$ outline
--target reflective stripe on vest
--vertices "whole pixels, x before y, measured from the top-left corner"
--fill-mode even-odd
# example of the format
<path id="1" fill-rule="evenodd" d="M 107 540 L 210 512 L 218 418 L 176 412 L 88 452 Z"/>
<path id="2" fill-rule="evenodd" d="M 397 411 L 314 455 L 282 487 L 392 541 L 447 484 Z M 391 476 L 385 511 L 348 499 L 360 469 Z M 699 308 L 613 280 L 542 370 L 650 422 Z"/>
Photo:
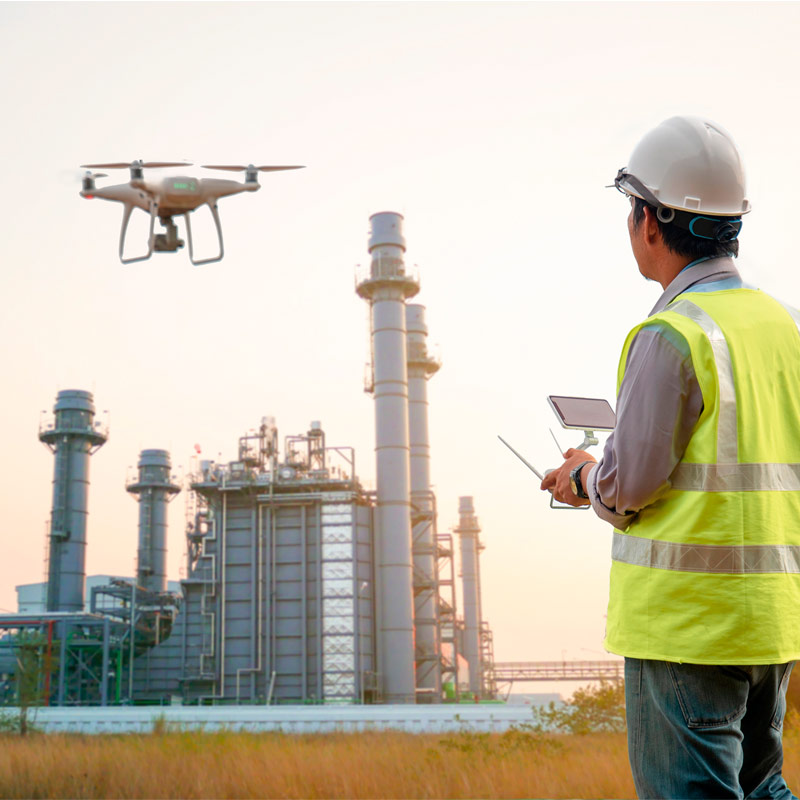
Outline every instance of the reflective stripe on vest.
<path id="1" fill-rule="evenodd" d="M 738 442 L 736 396 L 734 383 L 732 362 L 728 346 L 721 329 L 713 319 L 701 308 L 690 301 L 685 299 L 668 306 L 666 310 L 686 317 L 697 323 L 709 340 L 711 344 L 718 377 L 720 406 L 717 435 L 717 463 L 735 465 L 738 460 Z"/>
<path id="2" fill-rule="evenodd" d="M 686 299 L 682 299 L 664 309 L 692 319 L 699 326 L 710 341 L 718 377 L 720 407 L 717 434 L 717 464 L 698 464 L 682 462 L 677 465 L 670 478 L 672 486 L 676 490 L 717 492 L 734 491 L 800 491 L 800 464 L 762 463 L 738 463 L 737 407 L 732 362 L 728 346 L 720 327 L 703 309 Z M 792 318 L 800 332 L 800 313 L 791 307 L 781 303 Z"/>
<path id="3" fill-rule="evenodd" d="M 678 464 L 670 477 L 670 481 L 674 489 L 688 491 L 721 492 L 756 491 L 800 491 L 800 464 L 767 463 L 717 464 L 699 464 L 682 462 Z"/>
<path id="4" fill-rule="evenodd" d="M 755 545 L 735 546 L 682 544 L 639 537 L 615 531 L 612 546 L 612 560 L 643 567 L 691 572 L 726 574 L 773 573 L 800 574 L 800 546 L 782 545 Z"/>

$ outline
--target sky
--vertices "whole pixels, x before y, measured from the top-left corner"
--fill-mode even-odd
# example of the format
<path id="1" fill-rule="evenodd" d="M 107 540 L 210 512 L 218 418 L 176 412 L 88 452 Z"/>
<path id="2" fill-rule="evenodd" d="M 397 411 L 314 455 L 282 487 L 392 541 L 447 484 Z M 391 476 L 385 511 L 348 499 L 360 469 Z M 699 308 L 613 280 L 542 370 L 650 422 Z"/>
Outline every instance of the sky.
<path id="1" fill-rule="evenodd" d="M 540 469 L 560 463 L 548 427 L 565 447 L 577 445 L 581 434 L 561 430 L 545 401 L 549 393 L 614 398 L 617 361 L 627 331 L 647 315 L 662 288 L 641 278 L 629 251 L 625 198 L 607 187 L 642 135 L 675 113 L 706 115 L 732 132 L 746 165 L 752 212 L 744 221 L 739 266 L 746 280 L 800 307 L 800 278 L 791 243 L 800 166 L 797 154 L 800 5 L 793 3 L 463 3 L 459 2 L 91 3 L 0 3 L 0 162 L 2 166 L 0 274 L 4 441 L 0 477 L 0 608 L 16 611 L 15 585 L 44 580 L 45 526 L 51 503 L 53 457 L 37 439 L 40 416 L 61 389 L 89 389 L 111 427 L 108 443 L 92 457 L 86 573 L 131 575 L 136 567 L 137 505 L 125 491 L 125 478 L 143 448 L 167 448 L 185 474 L 197 443 L 206 459 L 234 460 L 239 435 L 274 415 L 282 438 L 321 420 L 330 444 L 355 447 L 357 472 L 367 486 L 375 485 L 373 399 L 362 390 L 368 350 L 368 306 L 353 292 L 356 264 L 367 265 L 368 217 L 387 210 L 404 214 L 408 265 L 418 265 L 429 330 L 444 365 L 429 383 L 432 468 L 442 533 L 456 525 L 459 495 L 473 495 L 482 530 L 483 612 L 493 628 L 496 660 L 602 659 L 612 530 L 589 512 L 552 511 L 535 478 L 496 439 L 500 433 Z M 220 201 L 226 256 L 220 263 L 193 267 L 185 250 L 123 267 L 116 256 L 121 206 L 78 197 L 80 163 L 137 159 L 216 163 L 305 164 L 305 170 L 263 176 L 261 191 Z M 170 505 L 169 579 L 184 577 L 184 494 Z M 209 220 L 197 217 L 198 244 L 212 245 Z M 124 170 L 98 183 L 127 180 Z"/>

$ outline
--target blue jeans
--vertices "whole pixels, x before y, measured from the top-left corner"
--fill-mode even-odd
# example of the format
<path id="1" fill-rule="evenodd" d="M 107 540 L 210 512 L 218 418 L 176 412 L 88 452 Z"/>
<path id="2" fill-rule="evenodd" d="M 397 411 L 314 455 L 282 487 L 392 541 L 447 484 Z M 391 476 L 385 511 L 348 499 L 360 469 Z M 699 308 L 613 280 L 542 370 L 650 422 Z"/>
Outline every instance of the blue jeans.
<path id="1" fill-rule="evenodd" d="M 783 762 L 782 735 L 786 690 L 793 664 L 754 666 L 709 666 L 625 658 L 625 680 L 629 757 L 638 798 L 753 798 L 795 798 L 781 775 Z"/>

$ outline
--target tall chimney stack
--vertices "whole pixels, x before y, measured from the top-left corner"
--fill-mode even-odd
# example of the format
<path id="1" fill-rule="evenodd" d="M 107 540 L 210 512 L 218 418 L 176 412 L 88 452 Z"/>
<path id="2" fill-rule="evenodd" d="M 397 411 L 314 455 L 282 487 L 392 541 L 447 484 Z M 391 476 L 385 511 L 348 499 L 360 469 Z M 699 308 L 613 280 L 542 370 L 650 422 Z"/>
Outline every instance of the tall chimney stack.
<path id="1" fill-rule="evenodd" d="M 65 390 L 58 393 L 54 409 L 54 423 L 40 429 L 39 438 L 55 455 L 52 510 L 49 536 L 46 611 L 83 612 L 85 605 L 85 565 L 87 540 L 86 535 L 88 511 L 89 469 L 90 456 L 106 442 L 108 434 L 94 423 L 95 410 L 92 393 L 80 390 Z"/>
<path id="2" fill-rule="evenodd" d="M 431 491 L 427 385 L 427 380 L 440 369 L 440 363 L 427 350 L 427 328 L 425 320 L 425 307 L 417 304 L 407 304 L 406 309 L 410 453 L 410 475 L 412 518 L 412 549 L 414 569 L 414 616 L 416 647 L 416 685 L 422 697 L 440 703 L 442 692 L 441 669 L 441 648 L 438 619 L 437 563 L 435 533 L 435 505 Z"/>
<path id="3" fill-rule="evenodd" d="M 150 449 L 141 451 L 138 463 L 138 478 L 126 487 L 128 492 L 136 496 L 139 503 L 139 536 L 137 566 L 137 584 L 152 592 L 165 593 L 167 586 L 166 566 L 167 508 L 168 504 L 181 489 L 171 482 L 170 473 L 171 464 L 169 454 L 166 450 Z"/>
<path id="4" fill-rule="evenodd" d="M 479 553 L 483 548 L 479 536 L 481 530 L 474 512 L 473 498 L 469 496 L 459 497 L 459 526 L 453 530 L 460 537 L 461 571 L 465 629 L 464 636 L 464 653 L 469 669 L 469 690 L 477 696 L 481 695 L 483 682 L 480 635 L 482 619 Z"/>
<path id="5" fill-rule="evenodd" d="M 413 612 L 413 581 L 410 504 L 408 401 L 405 300 L 419 292 L 419 283 L 406 273 L 404 263 L 405 242 L 402 232 L 402 215 L 391 212 L 382 212 L 370 216 L 371 229 L 368 246 L 371 257 L 370 275 L 357 285 L 357 294 L 370 303 L 373 364 L 373 388 L 375 400 L 377 503 L 376 515 L 380 616 L 379 670 L 381 674 L 384 700 L 389 703 L 414 703 L 416 699 Z"/>

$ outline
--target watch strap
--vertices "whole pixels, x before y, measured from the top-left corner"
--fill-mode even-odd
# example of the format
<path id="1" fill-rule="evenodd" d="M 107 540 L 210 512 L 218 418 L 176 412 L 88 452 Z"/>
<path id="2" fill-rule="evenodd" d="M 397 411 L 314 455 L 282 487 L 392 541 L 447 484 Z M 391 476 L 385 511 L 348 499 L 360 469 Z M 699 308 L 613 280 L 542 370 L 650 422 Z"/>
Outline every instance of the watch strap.
<path id="1" fill-rule="evenodd" d="M 588 464 L 595 463 L 590 460 L 586 460 L 571 470 L 570 474 L 571 482 L 574 486 L 575 494 L 582 499 L 589 499 L 582 482 L 581 474 L 584 467 Z"/>

